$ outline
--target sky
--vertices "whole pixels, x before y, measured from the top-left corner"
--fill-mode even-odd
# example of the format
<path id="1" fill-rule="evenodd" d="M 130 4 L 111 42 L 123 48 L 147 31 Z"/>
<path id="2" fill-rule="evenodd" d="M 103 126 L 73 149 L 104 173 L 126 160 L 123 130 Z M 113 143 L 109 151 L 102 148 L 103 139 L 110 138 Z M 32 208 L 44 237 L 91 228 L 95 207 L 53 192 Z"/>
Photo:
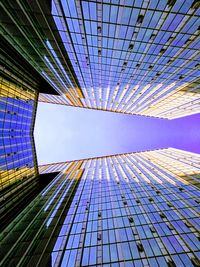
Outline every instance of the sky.
<path id="1" fill-rule="evenodd" d="M 168 120 L 142 116 L 129 115 L 111 112 L 72 107 L 61 105 L 42 103 L 38 103 L 34 134 L 38 163 L 43 164 L 75 160 L 91 157 L 103 156 L 121 153 L 135 152 L 170 147 L 178 148 L 183 150 L 200 153 L 200 114 L 185 117 L 173 120 Z"/>

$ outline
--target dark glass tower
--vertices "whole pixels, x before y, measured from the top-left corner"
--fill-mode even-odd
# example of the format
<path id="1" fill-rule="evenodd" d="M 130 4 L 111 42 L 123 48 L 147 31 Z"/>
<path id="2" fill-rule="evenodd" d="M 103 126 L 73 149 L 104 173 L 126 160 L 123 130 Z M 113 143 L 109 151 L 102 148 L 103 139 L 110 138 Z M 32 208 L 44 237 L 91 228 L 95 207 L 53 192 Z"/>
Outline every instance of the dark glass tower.
<path id="1" fill-rule="evenodd" d="M 38 170 L 34 142 L 33 133 L 36 111 L 39 91 L 44 91 L 50 93 L 56 93 L 48 84 L 24 59 L 6 40 L 2 35 L 1 41 L 0 74 L 0 195 L 0 229 L 4 228 L 36 195 L 41 186 L 39 182 Z M 47 90 L 41 90 L 44 86 Z"/>

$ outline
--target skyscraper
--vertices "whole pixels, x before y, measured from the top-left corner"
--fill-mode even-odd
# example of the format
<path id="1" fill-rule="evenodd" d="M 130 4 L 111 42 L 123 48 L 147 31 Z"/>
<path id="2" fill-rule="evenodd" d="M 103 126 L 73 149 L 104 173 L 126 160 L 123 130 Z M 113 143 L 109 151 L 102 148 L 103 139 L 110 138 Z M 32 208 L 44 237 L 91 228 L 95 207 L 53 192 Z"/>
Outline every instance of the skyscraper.
<path id="1" fill-rule="evenodd" d="M 38 167 L 33 135 L 34 124 L 38 101 L 88 108 L 171 119 L 200 112 L 199 67 L 199 0 L 149 0 L 107 0 L 103 1 L 87 0 L 58 0 L 22 0 L 14 1 L 5 0 L 0 2 L 0 47 L 1 51 L 0 66 L 0 218 L 0 266 L 60 266 L 64 267 L 81 266 L 162 266 L 200 266 L 199 231 L 199 194 L 200 160 L 199 155 L 170 148 L 159 150 L 87 159 L 77 161 L 51 164 Z"/>
<path id="2" fill-rule="evenodd" d="M 200 112 L 199 83 L 199 8 L 200 4 L 199 0 L 186 0 L 140 1 L 136 0 L 84 1 L 65 0 L 57 1 L 17 1 L 11 2 L 6 0 L 1 3 L 1 9 L 2 32 L 7 40 L 17 49 L 57 92 L 60 96 L 41 95 L 38 101 L 44 101 L 82 107 L 114 111 L 132 114 L 138 114 L 171 119 Z"/>
<path id="3" fill-rule="evenodd" d="M 199 206 L 199 196 L 200 156 L 195 154 L 174 149 L 163 149 L 152 151 L 103 157 L 43 166 L 39 167 L 41 173 L 46 172 L 61 171 L 57 176 L 5 230 L 2 234 L 1 266 L 120 266 L 186 266 L 199 266 L 199 220 L 198 216 Z"/>
<path id="4" fill-rule="evenodd" d="M 38 170 L 33 134 L 33 133 L 38 97 L 39 92 L 56 93 L 52 87 L 25 61 L 21 55 L 17 53 L 13 47 L 2 37 L 1 40 L 1 56 L 0 61 L 1 65 L 0 74 L 1 72 L 0 83 L 0 193 L 1 191 L 0 205 L 1 209 L 0 214 L 0 229 L 4 228 L 8 222 L 12 220 L 15 215 L 22 210 L 23 205 L 29 201 L 37 192 L 38 182 Z"/>

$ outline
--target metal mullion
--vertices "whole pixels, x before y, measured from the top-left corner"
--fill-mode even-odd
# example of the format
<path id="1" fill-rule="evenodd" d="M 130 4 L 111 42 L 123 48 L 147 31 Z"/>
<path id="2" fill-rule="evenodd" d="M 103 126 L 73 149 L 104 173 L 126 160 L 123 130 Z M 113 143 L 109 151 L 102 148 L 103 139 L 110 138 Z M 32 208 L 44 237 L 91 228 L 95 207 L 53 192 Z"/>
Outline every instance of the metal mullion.
<path id="1" fill-rule="evenodd" d="M 167 4 L 165 8 L 166 9 L 157 9 L 157 11 L 159 11 L 163 13 L 173 14 L 177 15 L 176 14 L 186 15 L 187 14 L 187 15 L 192 17 L 193 15 L 188 13 L 181 13 L 178 11 L 173 11 L 172 9 L 170 10 L 166 10 Z M 123 7 L 128 8 L 132 8 L 133 6 L 123 4 L 123 6 L 121 3 L 121 5 L 117 3 L 113 3 L 112 1 L 112 3 L 106 2 L 106 5 L 112 6 Z M 147 8 L 137 7 L 134 6 L 134 10 L 135 9 L 145 10 Z M 90 2 L 97 3 L 96 0 L 87 0 L 85 1 Z M 149 8 L 150 11 L 154 11 L 156 9 Z M 198 15 L 194 14 L 195 17 L 198 17 Z"/>
<path id="2" fill-rule="evenodd" d="M 17 0 L 17 1 L 19 5 L 23 11 L 27 19 L 37 35 L 41 43 L 45 48 L 48 54 L 48 55 L 54 63 L 58 68 L 60 71 L 60 68 L 58 64 L 52 54 L 48 48 L 47 50 L 47 46 L 44 42 L 40 35 L 40 34 L 36 28 L 36 27 L 31 19 L 28 15 L 26 11 L 23 6 L 24 5 L 20 3 L 20 0 Z M 46 64 L 43 58 L 40 54 L 38 54 L 42 60 L 45 64 L 46 66 Z M 68 87 L 70 87 L 70 84 L 66 81 L 64 82 L 66 82 Z M 40 6 L 37 1 L 38 6 L 40 7 Z M 32 47 L 34 47 L 33 44 Z M 42 11 L 41 8 L 40 10 Z M 42 13 L 43 15 L 43 12 Z M 37 53 L 37 50 L 36 51 Z"/>
<path id="3" fill-rule="evenodd" d="M 70 77 L 73 77 L 74 83 L 75 81 L 75 86 L 77 86 L 78 88 L 78 86 L 74 78 L 74 76 L 71 71 L 69 67 L 61 50 L 56 39 L 52 29 L 51 28 L 48 23 L 45 15 L 41 7 L 39 2 L 37 0 L 37 3 L 42 13 L 43 17 L 45 20 L 46 24 L 47 24 L 52 36 L 53 36 L 54 40 L 54 42 L 55 42 L 60 53 L 61 54 L 66 66 L 67 66 L 68 70 L 66 70 L 70 73 Z M 61 2 L 58 0 L 59 7 L 62 13 L 62 14 L 63 15 L 58 17 L 62 18 L 66 21 L 63 10 Z M 68 29 L 66 24 L 65 22 L 65 25 L 67 29 Z M 55 17 L 57 16 L 53 15 L 51 16 Z M 73 43 L 72 41 L 71 39 L 71 43 Z M 70 39 L 70 34 L 69 37 Z"/>
<path id="4" fill-rule="evenodd" d="M 14 18 L 12 15 L 11 17 L 11 15 L 6 8 L 2 5 L 8 15 L 14 22 L 17 26 L 19 30 L 22 34 L 26 40 L 27 40 L 31 47 L 35 50 L 36 54 L 38 54 L 38 55 L 41 59 L 44 64 L 46 65 L 43 58 L 41 56 L 37 50 L 31 42 L 27 37 L 23 31 L 22 30 L 20 26 Z M 35 66 L 34 67 L 35 69 Z"/>
<path id="5" fill-rule="evenodd" d="M 111 111 L 112 110 L 114 101 L 115 99 L 115 88 L 110 85 L 111 81 L 111 79 L 110 72 L 112 71 L 113 63 L 113 56 L 115 53 L 115 52 L 119 38 L 118 39 L 119 33 L 119 28 L 121 25 L 122 12 L 121 14 L 119 11 L 119 9 L 118 8 L 117 21 L 115 25 L 116 26 L 115 37 L 113 43 L 112 55 L 110 67 L 109 72 L 108 87 L 110 87 L 110 93 L 108 97 L 108 101 L 105 108 L 107 109 L 108 107 Z M 124 5 L 124 0 L 120 0 L 120 4 L 121 2 L 123 7 Z M 107 24 L 110 24 L 110 20 L 109 23 Z M 120 59 L 118 58 L 117 58 L 118 60 Z M 113 98 L 114 96 L 114 100 Z M 110 9 L 111 11 L 111 8 Z"/>
<path id="6" fill-rule="evenodd" d="M 130 54 L 131 56 L 131 51 L 129 52 L 127 52 L 127 58 L 126 56 L 125 61 L 129 62 Z M 145 15 L 148 10 L 148 9 L 149 8 L 145 9 L 144 17 Z M 135 33 L 134 31 L 131 39 L 133 39 Z M 140 27 L 138 27 L 139 28 L 137 33 L 136 31 L 137 35 L 138 34 L 140 30 Z M 123 101 L 125 100 L 123 100 L 126 94 L 125 94 L 122 99 L 121 102 Z M 118 104 L 116 108 L 115 106 L 115 111 L 119 106 Z M 128 27 L 131 25 L 129 24 L 126 26 Z M 135 40 L 137 37 L 136 35 Z M 125 68 L 127 68 L 126 66 Z M 132 11 L 133 13 L 133 10 Z M 130 23 L 130 20 L 129 21 Z M 149 22 L 150 24 L 150 21 Z"/>
<path id="7" fill-rule="evenodd" d="M 184 217 L 178 210 L 176 206 L 172 207 L 175 208 L 176 212 L 177 210 L 179 215 L 180 214 L 181 217 Z M 169 201 L 167 197 L 165 196 L 167 195 L 162 195 L 162 196 L 166 201 L 164 202 L 168 202 Z M 170 191 L 171 191 L 174 193 L 173 190 L 171 190 L 171 187 L 168 187 L 166 184 L 165 187 L 166 188 Z M 159 237 L 161 242 L 165 245 L 164 246 L 168 252 L 167 248 L 162 240 L 158 234 L 158 238 Z M 155 201 L 154 204 L 158 209 L 158 210 L 162 211 L 158 205 L 157 205 Z M 188 245 L 187 244 L 184 239 L 181 238 L 181 239 L 184 243 L 184 244 Z M 169 219 L 168 219 L 166 215 L 166 219 L 169 220 L 166 222 L 170 223 Z M 180 237 L 179 233 L 175 230 L 177 229 L 174 229 L 178 235 Z M 146 187 L 143 187 L 144 191 L 145 191 L 147 192 L 145 188 Z M 183 219 L 187 221 L 189 219 L 185 218 Z M 181 199 L 184 203 L 185 201 Z M 142 164 L 144 165 L 143 162 Z M 149 217 L 148 214 L 147 216 Z M 194 225 L 193 227 L 195 228 Z M 196 230 L 197 232 L 197 229 Z"/>
<path id="8" fill-rule="evenodd" d="M 85 53 L 84 56 L 86 57 L 87 55 L 88 64 L 87 62 L 88 66 L 89 66 L 90 56 L 88 48 L 88 45 L 86 35 L 86 31 L 84 23 L 83 10 L 82 3 L 78 0 L 75 1 L 75 2 L 77 9 L 77 15 L 81 32 L 83 44 L 84 49 Z M 88 78 L 89 76 L 90 80 L 91 87 L 95 87 L 93 85 L 92 78 L 91 69 L 90 67 L 87 67 L 87 71 L 89 72 Z M 84 77 L 84 76 L 80 70 L 84 84 L 86 85 L 86 83 Z M 94 105 L 92 102 L 92 107 L 94 107 Z M 88 94 L 88 90 L 86 88 L 87 92 Z M 80 69 L 81 70 L 81 67 Z M 88 84 L 88 81 L 87 82 Z M 91 96 L 91 93 L 90 94 Z"/>
<path id="9" fill-rule="evenodd" d="M 64 213 L 70 199 L 74 193 L 75 188 L 78 183 L 79 186 L 79 179 L 80 181 L 82 177 L 81 177 L 76 181 L 74 178 L 72 184 L 70 188 L 70 190 L 72 186 L 73 188 L 74 189 L 70 191 L 72 192 L 69 192 L 68 200 L 66 202 L 59 217 L 59 218 L 56 223 L 54 229 L 51 234 L 49 240 L 48 238 L 48 242 L 45 245 L 45 247 L 42 252 L 39 259 L 37 265 L 35 266 L 40 266 L 41 262 L 43 258 L 43 256 L 47 248 L 50 243 L 50 241 L 53 235 L 55 230 L 58 225 L 60 220 Z M 20 265 L 20 261 L 18 265 L 19 267 Z M 62 252 L 64 252 L 63 250 Z M 80 171 L 80 168 L 79 169 Z M 28 254 L 28 251 L 27 252 Z"/>
<path id="10" fill-rule="evenodd" d="M 42 212 L 43 211 L 43 207 L 45 206 L 47 201 L 42 205 L 44 206 L 40 207 L 40 211 L 38 212 L 37 213 L 27 227 L 25 231 L 20 235 L 17 241 L 7 253 L 1 262 L 3 265 L 4 263 L 7 259 L 8 259 L 10 254 L 14 252 L 13 251 L 17 246 L 20 241 L 21 243 L 21 240 L 25 237 L 27 232 L 31 227 L 34 222 L 35 219 L 39 217 L 39 216 Z M 40 226 L 39 230 L 42 229 L 42 228 L 48 217 L 48 215 L 45 220 L 41 226 Z M 39 195 L 36 200 L 33 201 L 35 202 L 39 202 L 40 200 Z M 36 238 L 39 234 L 40 232 L 38 231 L 35 237 Z M 32 203 L 28 205 L 26 209 L 28 209 L 31 205 Z M 29 211 L 29 213 L 31 209 L 34 209 L 35 205 L 34 207 L 33 205 Z M 19 220 L 15 226 L 21 222 Z M 24 259 L 22 258 L 21 258 L 20 262 Z M 33 239 L 31 243 L 35 242 L 34 241 Z M 21 215 L 22 214 L 19 214 L 19 218 Z M 54 207 L 56 205 L 55 203 Z M 29 247 L 31 245 L 30 243 Z"/>

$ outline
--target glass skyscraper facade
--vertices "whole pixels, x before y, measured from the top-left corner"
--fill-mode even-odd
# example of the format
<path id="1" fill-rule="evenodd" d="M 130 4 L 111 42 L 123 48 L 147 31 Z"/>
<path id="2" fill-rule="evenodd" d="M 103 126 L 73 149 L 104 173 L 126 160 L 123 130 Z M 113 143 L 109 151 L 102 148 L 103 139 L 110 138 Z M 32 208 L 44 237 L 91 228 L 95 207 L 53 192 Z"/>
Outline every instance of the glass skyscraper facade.
<path id="1" fill-rule="evenodd" d="M 151 0 L 147 1 L 141 0 L 112 0 L 98 1 L 94 0 L 86 1 L 64 0 L 58 1 L 54 0 L 44 1 L 18 1 L 14 4 L 6 0 L 1 3 L 2 9 L 1 18 L 3 27 L 2 32 L 8 41 L 14 45 L 30 63 L 54 88 L 60 96 L 41 95 L 38 101 L 43 101 L 68 105 L 150 116 L 172 119 L 200 112 L 199 81 L 199 19 L 200 5 L 199 0 Z"/>
<path id="2" fill-rule="evenodd" d="M 40 166 L 40 173 L 61 171 L 56 177 L 13 222 L 2 234 L 1 266 L 122 266 L 160 266 L 164 267 L 173 266 L 199 266 L 200 249 L 199 244 L 199 201 L 200 155 L 169 148 L 167 149 L 89 159 L 77 161 Z"/>
<path id="3" fill-rule="evenodd" d="M 199 66 L 199 24 L 200 0 L 194 0 L 47 0 L 39 1 L 22 0 L 14 1 L 5 0 L 0 2 L 0 198 L 0 266 L 35 267 L 54 266 L 71 267 L 75 266 L 136 267 L 200 267 L 200 248 L 199 244 L 200 236 L 199 203 L 200 155 L 171 148 L 135 153 L 117 155 L 38 166 L 34 144 L 33 132 L 38 101 L 57 104 L 172 119 L 200 112 Z"/>
<path id="4" fill-rule="evenodd" d="M 48 85 L 38 74 L 10 44 L 6 40 L 3 35 L 0 44 L 0 49 L 1 53 L 0 58 L 0 230 L 6 226 L 8 222 L 20 212 L 24 204 L 29 202 L 37 191 L 36 189 L 39 185 L 39 177 L 33 134 L 39 91 L 51 92 Z M 42 86 L 46 87 L 46 90 L 41 90 Z"/>
<path id="5" fill-rule="evenodd" d="M 19 62 L 13 63 L 11 56 L 7 54 L 5 49 L 1 51 L 1 62 L 2 64 L 0 82 L 0 192 L 1 196 L 0 201 L 0 228 L 4 227 L 12 212 L 17 213 L 17 206 L 20 205 L 20 201 L 24 201 L 24 196 L 27 196 L 29 191 L 31 191 L 30 187 L 33 187 L 34 179 L 38 174 L 33 136 L 32 133 L 34 125 L 37 101 L 38 96 L 37 85 L 32 77 L 25 72 L 21 72 L 23 68 L 18 67 Z"/>
<path id="6" fill-rule="evenodd" d="M 81 101 L 83 106 L 120 112 L 167 118 L 171 119 L 199 112 L 199 69 L 199 9 L 199 1 L 130 1 L 52 1 L 52 13 L 56 26 L 74 69 L 85 97 Z M 53 54 L 53 46 L 51 50 Z"/>
<path id="7" fill-rule="evenodd" d="M 33 124 L 34 116 L 36 101 L 37 93 L 30 91 L 24 87 L 23 89 L 17 84 L 15 84 L 1 77 L 0 85 L 0 89 L 1 95 L 0 99 L 1 107 L 1 117 L 0 126 L 1 136 L 1 144 L 2 148 L 1 152 L 3 156 L 1 159 L 1 189 L 11 185 L 19 179 L 27 175 L 35 173 L 34 164 L 35 158 L 34 160 L 35 155 L 33 152 L 33 146 L 34 146 L 32 138 L 33 138 L 30 133 L 33 128 Z"/>

